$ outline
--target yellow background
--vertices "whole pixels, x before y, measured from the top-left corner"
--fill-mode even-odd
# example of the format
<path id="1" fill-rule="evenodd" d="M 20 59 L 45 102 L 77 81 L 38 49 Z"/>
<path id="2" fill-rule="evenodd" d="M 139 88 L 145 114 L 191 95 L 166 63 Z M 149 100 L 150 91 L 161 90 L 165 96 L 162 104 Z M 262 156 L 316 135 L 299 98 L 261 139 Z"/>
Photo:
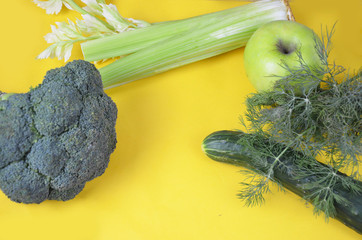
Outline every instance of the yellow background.
<path id="1" fill-rule="evenodd" d="M 0 240 L 36 239 L 119 240 L 210 240 L 309 239 L 328 240 L 341 239 L 345 240 L 362 239 L 359 235 L 334 219 L 325 224 L 323 217 L 314 217 L 311 206 L 306 206 L 300 198 L 290 193 L 275 192 L 266 196 L 266 204 L 261 207 L 246 208 L 236 195 L 240 188 L 239 183 L 242 178 L 237 167 L 212 161 L 203 154 L 200 146 L 204 137 L 216 130 L 241 128 L 238 119 L 245 109 L 244 102 L 246 96 L 254 90 L 246 78 L 243 66 L 243 48 L 232 52 L 117 88 L 107 92 L 117 104 L 119 111 L 117 125 L 118 143 L 106 173 L 86 185 L 85 189 L 73 200 L 66 202 L 47 201 L 39 205 L 28 205 L 11 202 L 4 194 L 0 192 Z M 8 0 L 1 3 L 0 18 L 1 29 L 0 90 L 7 92 L 24 92 L 40 83 L 47 70 L 65 64 L 57 60 L 35 60 L 35 56 L 47 46 L 42 37 L 50 31 L 50 24 L 80 16 L 69 11 L 56 16 L 48 15 L 29 0 Z M 322 25 L 330 27 L 337 21 L 336 32 L 333 39 L 334 47 L 332 59 L 355 70 L 361 66 L 361 44 L 362 2 L 358 0 L 292 0 L 291 5 L 296 19 L 319 33 Z M 245 3 L 233 1 L 181 0 L 112 0 L 124 16 L 153 22 L 177 19 L 225 9 Z M 72 59 L 81 58 L 80 49 L 75 47 Z"/>

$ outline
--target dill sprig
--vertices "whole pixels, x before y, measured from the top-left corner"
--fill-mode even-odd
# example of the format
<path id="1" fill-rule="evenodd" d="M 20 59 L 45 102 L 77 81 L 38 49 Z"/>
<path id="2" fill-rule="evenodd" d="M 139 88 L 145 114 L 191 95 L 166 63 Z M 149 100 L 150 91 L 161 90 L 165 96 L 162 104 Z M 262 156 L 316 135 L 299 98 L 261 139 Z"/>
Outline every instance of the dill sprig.
<path id="1" fill-rule="evenodd" d="M 326 219 L 335 216 L 335 204 L 349 204 L 347 200 L 335 192 L 336 187 L 341 186 L 356 194 L 362 194 L 361 184 L 357 181 L 360 177 L 359 166 L 362 146 L 361 141 L 362 89 L 362 70 L 354 74 L 350 74 L 345 68 L 334 63 L 330 64 L 328 59 L 331 49 L 331 38 L 334 32 L 334 25 L 332 30 L 322 34 L 321 39 L 316 39 L 316 49 L 323 65 L 319 67 L 311 67 L 306 64 L 302 55 L 298 52 L 299 66 L 292 68 L 285 63 L 281 64 L 289 73 L 285 76 L 279 76 L 274 88 L 270 91 L 251 94 L 246 100 L 247 110 L 241 121 L 252 137 L 242 143 L 247 144 L 254 158 L 259 158 L 263 166 L 253 173 L 248 170 L 240 195 L 247 206 L 257 205 L 264 202 L 263 194 L 270 191 L 268 186 L 269 182 L 277 182 L 273 175 L 275 170 L 290 171 L 289 164 L 279 160 L 286 156 L 290 159 L 292 155 L 298 153 L 294 161 L 293 175 L 295 180 L 308 178 L 310 182 L 302 184 L 306 192 L 305 199 L 313 204 L 315 213 L 324 212 Z M 348 173 L 352 178 L 344 178 L 340 172 Z M 322 155 L 324 164 L 314 160 Z M 259 142 L 260 138 L 270 140 Z M 313 83 L 305 86 L 305 82 Z"/>

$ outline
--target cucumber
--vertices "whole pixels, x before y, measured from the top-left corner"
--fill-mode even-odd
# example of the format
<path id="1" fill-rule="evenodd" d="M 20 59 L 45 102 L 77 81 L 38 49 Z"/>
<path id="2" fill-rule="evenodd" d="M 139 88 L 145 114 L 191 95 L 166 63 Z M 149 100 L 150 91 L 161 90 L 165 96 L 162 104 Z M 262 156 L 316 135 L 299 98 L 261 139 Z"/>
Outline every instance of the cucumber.
<path id="1" fill-rule="evenodd" d="M 263 164 L 260 164 L 260 158 L 256 161 L 249 146 L 241 143 L 251 135 L 238 131 L 219 131 L 211 134 L 205 138 L 202 144 L 202 148 L 207 156 L 216 161 L 244 167 L 257 172 L 261 172 L 266 174 L 266 170 L 275 160 L 270 157 L 265 157 Z M 317 181 L 317 176 L 306 174 L 306 177 L 299 177 L 295 175 L 295 172 L 304 170 L 298 164 L 298 158 L 302 157 L 302 153 L 289 148 L 279 159 L 283 164 L 283 168 L 276 166 L 273 169 L 273 179 L 287 189 L 304 198 L 314 190 L 309 187 L 305 187 L 309 183 Z M 333 194 L 344 199 L 343 203 L 335 201 L 333 202 L 335 210 L 334 218 L 356 231 L 357 233 L 362 234 L 362 196 L 355 191 L 353 192 L 347 186 L 340 184 L 336 184 L 333 188 Z M 340 172 L 336 173 L 347 180 L 352 181 L 354 185 L 362 188 L 362 183 Z M 260 137 L 259 141 L 255 141 L 253 145 L 253 150 L 267 146 L 259 143 L 270 140 Z M 313 159 L 313 167 L 324 168 L 331 168 Z M 274 142 L 273 146 L 280 145 L 278 150 L 282 144 Z M 282 170 L 287 167 L 288 171 Z"/>

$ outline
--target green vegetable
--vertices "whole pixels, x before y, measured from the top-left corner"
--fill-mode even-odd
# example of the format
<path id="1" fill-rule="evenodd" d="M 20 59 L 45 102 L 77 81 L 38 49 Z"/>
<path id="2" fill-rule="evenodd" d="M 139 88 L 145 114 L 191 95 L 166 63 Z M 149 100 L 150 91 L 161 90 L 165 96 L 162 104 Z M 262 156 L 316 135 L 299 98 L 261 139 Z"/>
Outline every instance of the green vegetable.
<path id="1" fill-rule="evenodd" d="M 247 134 L 235 131 L 220 131 L 210 134 L 203 142 L 202 147 L 207 156 L 214 160 L 248 168 L 249 169 L 258 173 L 262 177 L 257 177 L 253 174 L 245 176 L 252 179 L 252 183 L 244 183 L 244 188 L 239 197 L 247 200 L 247 204 L 251 205 L 264 200 L 263 193 L 270 191 L 266 183 L 271 180 L 288 189 L 309 201 L 316 206 L 330 205 L 326 214 L 332 216 L 343 223 L 347 226 L 362 234 L 362 183 L 340 172 L 334 170 L 330 167 L 306 156 L 302 153 L 285 147 L 285 145 L 272 141 L 259 135 Z M 245 175 L 251 172 L 243 171 Z M 254 154 L 256 150 L 258 153 Z"/>
<path id="2" fill-rule="evenodd" d="M 114 103 L 104 92 L 100 75 L 94 65 L 79 59 L 67 64 L 66 66 L 48 71 L 42 84 L 26 93 L 22 94 L 14 94 L 5 99 L 0 99 L 0 188 L 12 201 L 27 203 L 39 203 L 47 199 L 66 201 L 73 198 L 83 189 L 85 183 L 103 174 L 108 164 L 110 155 L 116 147 L 116 137 L 115 126 L 117 115 L 117 109 Z"/>
<path id="3" fill-rule="evenodd" d="M 81 46 L 86 61 L 99 61 L 110 58 L 122 57 L 114 62 L 100 69 L 105 88 L 109 88 L 154 75 L 180 66 L 214 56 L 244 46 L 255 30 L 269 21 L 293 19 L 290 8 L 285 0 L 264 0 L 221 11 L 186 19 L 152 24 L 151 26 L 129 26 L 122 29 L 126 32 L 117 33 L 101 24 L 99 20 L 90 22 L 85 20 L 95 18 L 87 13 L 83 14 L 85 22 L 63 24 L 58 24 L 60 29 L 53 28 L 54 33 L 48 39 L 50 43 L 55 43 L 41 55 L 41 58 L 54 57 L 58 53 L 67 52 L 59 55 L 69 57 L 72 44 L 76 41 L 85 41 Z M 116 26 L 125 19 L 115 12 L 115 8 L 104 4 L 104 1 L 90 1 L 84 1 L 87 5 L 87 9 L 93 9 L 98 19 L 103 19 L 117 29 Z M 109 18 L 109 14 L 104 14 L 106 7 L 112 9 L 112 16 L 116 14 L 119 21 L 114 22 L 113 18 Z M 89 33 L 82 31 L 85 25 L 95 30 Z M 71 2 L 63 0 L 63 2 Z"/>

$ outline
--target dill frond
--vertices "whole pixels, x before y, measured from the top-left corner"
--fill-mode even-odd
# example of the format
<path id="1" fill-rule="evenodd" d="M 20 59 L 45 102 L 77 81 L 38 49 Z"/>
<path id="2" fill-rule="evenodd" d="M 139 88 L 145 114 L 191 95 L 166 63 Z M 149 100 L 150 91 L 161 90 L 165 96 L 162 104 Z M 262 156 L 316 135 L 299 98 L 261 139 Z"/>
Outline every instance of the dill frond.
<path id="1" fill-rule="evenodd" d="M 265 201 L 264 195 L 267 193 L 271 192 L 269 186 L 270 178 L 265 177 L 264 175 L 258 174 L 257 174 L 253 171 L 246 169 L 241 171 L 240 171 L 244 177 L 244 181 L 240 183 L 242 187 L 239 194 L 238 195 L 240 199 L 244 202 L 246 207 L 251 207 L 259 205 L 259 206 L 263 204 Z"/>

